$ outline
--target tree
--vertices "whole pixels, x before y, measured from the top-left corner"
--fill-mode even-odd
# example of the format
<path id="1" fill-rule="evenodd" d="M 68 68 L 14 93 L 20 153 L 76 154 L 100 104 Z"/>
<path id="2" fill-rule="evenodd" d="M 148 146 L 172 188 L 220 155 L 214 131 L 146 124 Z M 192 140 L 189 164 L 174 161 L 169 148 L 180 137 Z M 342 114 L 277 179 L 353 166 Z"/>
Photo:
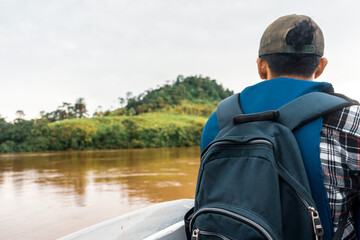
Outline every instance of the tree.
<path id="1" fill-rule="evenodd" d="M 119 97 L 118 99 L 119 101 L 121 109 L 123 106 L 124 108 L 125 101 L 126 100 L 122 97 Z"/>
<path id="2" fill-rule="evenodd" d="M 66 119 L 69 119 L 74 117 L 74 108 L 70 103 L 64 102 L 63 101 L 63 105 L 60 107 L 65 111 L 66 115 Z"/>
<path id="3" fill-rule="evenodd" d="M 84 98 L 81 98 L 81 97 L 77 99 L 75 105 L 75 111 L 76 115 L 78 118 L 82 118 L 87 114 L 86 105 Z"/>
<path id="4" fill-rule="evenodd" d="M 176 78 L 176 83 L 179 83 L 183 81 L 184 79 L 183 75 L 178 75 L 177 80 Z"/>
<path id="5" fill-rule="evenodd" d="M 46 113 L 43 109 L 41 112 L 40 110 L 40 118 L 42 119 L 46 118 Z"/>
<path id="6" fill-rule="evenodd" d="M 61 109 L 57 109 L 54 113 L 56 121 L 57 120 L 62 120 L 66 119 L 66 111 L 65 111 Z"/>
<path id="7" fill-rule="evenodd" d="M 132 116 L 136 114 L 136 110 L 134 108 L 130 108 L 128 112 L 129 116 Z"/>
<path id="8" fill-rule="evenodd" d="M 17 119 L 21 119 L 22 120 L 24 118 L 25 114 L 23 110 L 17 110 L 16 113 Z"/>
<path id="9" fill-rule="evenodd" d="M 129 92 L 126 93 L 126 98 L 127 100 L 131 98 L 132 98 L 133 94 L 130 90 Z"/>

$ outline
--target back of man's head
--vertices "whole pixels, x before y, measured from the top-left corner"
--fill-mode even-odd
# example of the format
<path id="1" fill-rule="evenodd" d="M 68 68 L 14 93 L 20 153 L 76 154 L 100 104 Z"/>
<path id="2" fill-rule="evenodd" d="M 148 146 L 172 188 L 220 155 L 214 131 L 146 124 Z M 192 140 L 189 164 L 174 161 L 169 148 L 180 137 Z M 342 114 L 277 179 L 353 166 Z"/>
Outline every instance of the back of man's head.
<path id="1" fill-rule="evenodd" d="M 265 31 L 260 42 L 259 57 L 267 63 L 271 71 L 273 77 L 288 76 L 303 76 L 304 78 L 308 78 L 313 75 L 324 53 L 324 40 L 322 32 L 318 25 L 309 17 L 295 14 L 293 15 L 283 16 L 271 24 Z"/>

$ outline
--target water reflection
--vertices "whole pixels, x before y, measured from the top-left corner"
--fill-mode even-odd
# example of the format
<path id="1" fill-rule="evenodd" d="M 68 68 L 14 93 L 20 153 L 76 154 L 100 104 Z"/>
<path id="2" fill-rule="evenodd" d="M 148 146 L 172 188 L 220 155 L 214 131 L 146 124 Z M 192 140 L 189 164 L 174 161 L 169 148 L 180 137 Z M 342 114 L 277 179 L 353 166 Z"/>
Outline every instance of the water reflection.
<path id="1" fill-rule="evenodd" d="M 34 238 L 48 239 L 58 237 L 88 225 L 138 208 L 153 203 L 183 198 L 193 198 L 195 189 L 199 160 L 199 148 L 173 148 L 171 149 L 155 149 L 73 152 L 29 154 L 0 155 L 0 197 L 0 205 L 8 207 L 0 209 L 0 239 Z M 35 226 L 28 226 L 34 223 L 40 228 L 44 228 L 44 224 L 51 224 L 50 218 L 57 222 L 57 230 L 39 231 L 35 235 L 34 230 Z M 27 225 L 28 230 L 24 229 L 23 224 Z M 14 234 L 9 233 L 9 229 L 15 232 Z M 5 228 L 9 234 L 4 235 Z"/>

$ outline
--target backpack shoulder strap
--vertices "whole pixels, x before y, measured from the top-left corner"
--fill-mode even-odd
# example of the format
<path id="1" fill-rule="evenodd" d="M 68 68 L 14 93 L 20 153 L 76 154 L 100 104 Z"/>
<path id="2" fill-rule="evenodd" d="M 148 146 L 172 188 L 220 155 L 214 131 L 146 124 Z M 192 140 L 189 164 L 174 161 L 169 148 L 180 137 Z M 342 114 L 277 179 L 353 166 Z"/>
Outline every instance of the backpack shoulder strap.
<path id="1" fill-rule="evenodd" d="M 217 117 L 219 128 L 221 129 L 223 128 L 231 122 L 234 116 L 242 114 L 242 111 L 239 102 L 239 97 L 240 93 L 237 93 L 223 100 L 218 104 L 217 109 Z"/>
<path id="2" fill-rule="evenodd" d="M 332 112 L 339 110 L 345 107 L 357 104 L 357 102 L 343 96 L 337 96 L 333 93 L 312 92 L 314 93 L 306 94 L 292 101 L 278 109 L 279 113 L 279 117 L 277 121 L 286 126 L 291 130 L 295 130 L 312 121 Z M 317 154 L 311 155 L 305 154 L 304 158 L 304 163 L 308 177 L 309 182 L 311 189 L 312 196 L 317 206 L 326 239 L 332 239 L 333 233 L 333 226 L 330 209 L 326 193 L 326 190 L 323 184 L 321 172 L 321 165 L 320 161 L 313 161 L 313 157 L 321 157 Z M 311 139 L 310 143 L 306 140 L 307 143 L 304 146 L 304 142 L 301 143 L 303 147 L 309 147 L 314 146 L 311 142 L 314 136 L 315 135 L 309 135 Z M 309 126 L 305 131 L 310 131 L 312 132 L 318 129 Z M 342 236 L 340 232 L 335 233 Z M 338 231 L 342 231 L 340 227 Z"/>
<path id="3" fill-rule="evenodd" d="M 280 115 L 278 122 L 286 126 L 292 130 L 299 128 L 305 124 L 322 116 L 351 105 L 358 104 L 355 100 L 352 100 L 348 98 L 339 97 L 332 94 L 320 92 L 313 92 L 304 95 L 294 100 L 283 106 L 279 109 Z"/>

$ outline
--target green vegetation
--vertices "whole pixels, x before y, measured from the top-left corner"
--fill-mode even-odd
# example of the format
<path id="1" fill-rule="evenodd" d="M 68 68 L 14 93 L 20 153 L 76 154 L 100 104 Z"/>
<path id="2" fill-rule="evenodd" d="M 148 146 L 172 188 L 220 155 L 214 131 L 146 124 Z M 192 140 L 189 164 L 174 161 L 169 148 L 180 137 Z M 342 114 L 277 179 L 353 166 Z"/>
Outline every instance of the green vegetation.
<path id="1" fill-rule="evenodd" d="M 0 142 L 0 152 L 28 152 L 56 150 L 66 150 L 109 149 L 132 148 L 169 147 L 194 146 L 199 144 L 202 129 L 207 119 L 206 117 L 195 116 L 180 114 L 158 113 L 147 113 L 142 115 L 134 116 L 102 117 L 87 119 L 73 119 L 49 123 L 45 120 L 19 120 L 14 124 L 6 122 L 2 119 L 0 122 L 1 135 Z"/>
<path id="2" fill-rule="evenodd" d="M 84 118 L 86 111 L 85 99 L 79 98 L 73 108 L 71 104 L 65 103 L 57 110 L 50 113 L 43 113 L 41 119 L 23 120 L 24 112 L 18 111 L 18 118 L 11 124 L 0 117 L 0 152 L 28 152 L 62 150 L 110 149 L 133 148 L 174 147 L 199 145 L 202 129 L 208 117 L 215 109 L 218 102 L 233 93 L 228 90 L 224 90 L 222 86 L 216 84 L 215 80 L 199 77 L 192 77 L 184 78 L 180 75 L 172 85 L 167 84 L 161 88 L 147 92 L 136 97 L 129 93 L 126 98 L 127 105 L 112 112 L 107 111 L 106 115 L 96 111 L 93 118 Z M 126 100 L 120 97 L 120 103 L 124 104 Z"/>
<path id="3" fill-rule="evenodd" d="M 105 117 L 82 120 L 74 120 L 57 122 L 48 125 L 56 137 L 53 137 L 50 141 L 54 149 L 64 150 L 69 149 L 79 150 L 88 149 L 106 149 L 129 148 L 169 147 L 190 146 L 198 145 L 199 143 L 202 128 L 206 121 L 206 117 L 198 117 L 185 115 L 156 113 L 149 113 L 131 117 L 127 116 L 117 117 Z"/>
<path id="4" fill-rule="evenodd" d="M 43 119 L 46 119 L 51 122 L 59 121 L 67 119 L 79 118 L 83 118 L 87 115 L 86 104 L 84 98 L 78 98 L 73 106 L 71 103 L 69 103 L 65 102 L 55 110 L 46 114 L 44 111 L 40 112 L 40 116 L 41 115 Z M 18 116 L 25 116 L 22 110 L 17 111 Z M 22 117 L 18 118 L 22 119 Z"/>
<path id="5" fill-rule="evenodd" d="M 172 112 L 203 116 L 209 116 L 215 109 L 219 101 L 233 94 L 233 92 L 223 88 L 222 86 L 217 84 L 215 80 L 211 80 L 209 77 L 193 76 L 184 78 L 181 74 L 171 85 L 167 84 L 155 90 L 150 90 L 136 97 L 132 97 L 132 93 L 128 92 L 126 100 L 127 104 L 126 107 L 116 110 L 109 115 L 136 115 L 148 112 L 160 111 L 165 112 Z M 125 98 L 119 98 L 120 104 L 125 102 Z"/>
<path id="6" fill-rule="evenodd" d="M 51 129 L 49 128 L 48 121 L 43 119 L 41 120 L 32 120 L 28 121 L 26 120 L 18 119 L 13 123 L 7 123 L 4 119 L 0 119 L 0 152 L 21 152 L 40 151 L 44 151 L 49 150 L 49 143 L 51 134 Z"/>

